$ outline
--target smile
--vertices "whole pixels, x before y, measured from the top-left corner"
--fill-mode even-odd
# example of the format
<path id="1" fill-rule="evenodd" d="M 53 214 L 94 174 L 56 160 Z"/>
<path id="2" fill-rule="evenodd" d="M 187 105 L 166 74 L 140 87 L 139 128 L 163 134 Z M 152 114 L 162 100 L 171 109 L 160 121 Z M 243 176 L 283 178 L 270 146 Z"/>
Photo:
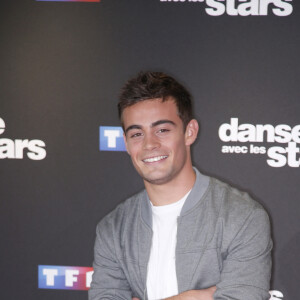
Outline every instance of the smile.
<path id="1" fill-rule="evenodd" d="M 167 158 L 169 156 L 156 156 L 158 157 L 154 157 L 148 158 L 143 160 L 143 162 L 150 163 L 159 161 Z"/>

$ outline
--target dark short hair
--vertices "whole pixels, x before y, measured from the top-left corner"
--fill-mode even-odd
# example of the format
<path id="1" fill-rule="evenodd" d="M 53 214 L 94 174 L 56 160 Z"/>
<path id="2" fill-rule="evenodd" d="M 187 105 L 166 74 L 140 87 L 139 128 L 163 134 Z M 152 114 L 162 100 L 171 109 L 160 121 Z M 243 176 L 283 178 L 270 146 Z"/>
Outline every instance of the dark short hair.
<path id="1" fill-rule="evenodd" d="M 129 80 L 122 89 L 119 99 L 118 108 L 119 116 L 122 121 L 122 114 L 125 108 L 133 105 L 141 101 L 159 98 L 162 98 L 162 101 L 168 101 L 169 97 L 173 97 L 177 107 L 179 117 L 182 120 L 184 129 L 193 117 L 192 102 L 190 93 L 183 86 L 170 76 L 161 72 L 140 72 L 137 76 Z"/>

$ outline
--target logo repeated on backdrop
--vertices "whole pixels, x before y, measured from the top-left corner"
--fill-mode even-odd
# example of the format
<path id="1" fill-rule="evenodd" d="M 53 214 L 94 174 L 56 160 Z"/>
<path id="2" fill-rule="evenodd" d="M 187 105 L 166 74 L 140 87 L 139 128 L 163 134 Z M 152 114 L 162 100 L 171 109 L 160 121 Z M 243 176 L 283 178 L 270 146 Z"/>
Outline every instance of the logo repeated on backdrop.
<path id="1" fill-rule="evenodd" d="M 24 139 L 16 139 L 14 140 L 6 138 L 0 138 L 0 159 L 24 159 L 24 153 L 26 153 L 28 158 L 35 160 L 43 160 L 46 156 L 45 143 L 41 140 L 36 139 L 32 140 Z M 0 135 L 4 133 L 6 126 L 4 120 L 0 117 Z"/>
<path id="2" fill-rule="evenodd" d="M 79 290 L 89 290 L 92 279 L 93 269 L 92 267 L 63 266 L 38 265 L 38 288 L 43 289 L 56 289 Z"/>
<path id="3" fill-rule="evenodd" d="M 122 127 L 104 126 L 100 126 L 99 129 L 99 147 L 100 151 L 126 151 L 126 149 L 123 137 L 123 131 Z"/>
<path id="4" fill-rule="evenodd" d="M 222 145 L 221 152 L 225 154 L 241 154 L 266 155 L 269 157 L 266 161 L 269 166 L 274 167 L 282 167 L 286 166 L 293 167 L 300 167 L 300 156 L 299 158 L 300 148 L 296 145 L 300 143 L 300 124 L 293 127 L 285 124 L 281 124 L 274 126 L 270 124 L 264 124 L 266 125 L 259 124 L 255 125 L 251 124 L 239 124 L 238 118 L 231 118 L 230 123 L 223 123 L 219 128 L 218 134 L 220 139 L 224 142 L 233 142 L 235 145 Z M 270 144 L 270 147 L 261 146 L 260 143 Z"/>
<path id="5" fill-rule="evenodd" d="M 292 0 L 233 0 L 159 0 L 160 2 L 169 3 L 201 3 L 206 4 L 205 12 L 211 16 L 220 16 L 226 14 L 230 16 L 267 16 L 271 12 L 277 16 L 286 16 L 290 15 L 293 11 Z"/>
<path id="6" fill-rule="evenodd" d="M 272 297 L 268 300 L 278 300 L 283 299 L 284 296 L 283 295 L 280 291 L 273 290 L 269 291 L 269 292 L 271 296 Z"/>
<path id="7" fill-rule="evenodd" d="M 251 124 L 239 124 L 238 118 L 231 118 L 230 123 L 223 123 L 219 128 L 218 133 L 220 140 L 228 144 L 222 145 L 221 152 L 228 155 L 231 154 L 238 154 L 267 155 L 268 159 L 266 161 L 270 167 L 282 167 L 286 166 L 293 167 L 300 167 L 300 148 L 296 145 L 300 143 L 300 124 L 293 127 L 286 124 L 281 124 L 274 126 L 270 124 L 259 124 L 255 125 Z M 122 127 L 104 126 L 99 126 L 99 147 L 100 151 L 126 151 L 125 144 L 123 138 L 123 132 Z M 270 144 L 270 147 L 263 146 L 259 143 Z"/>

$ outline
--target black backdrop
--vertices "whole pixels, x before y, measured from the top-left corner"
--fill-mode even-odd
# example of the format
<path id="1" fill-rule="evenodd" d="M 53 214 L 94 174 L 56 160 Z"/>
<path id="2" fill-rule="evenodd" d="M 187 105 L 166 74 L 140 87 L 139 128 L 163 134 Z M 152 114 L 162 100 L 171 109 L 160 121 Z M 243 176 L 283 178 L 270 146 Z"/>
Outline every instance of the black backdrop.
<path id="1" fill-rule="evenodd" d="M 299 3 L 278 1 L 270 5 L 267 16 L 232 16 L 230 10 L 219 16 L 210 16 L 205 9 L 217 1 L 207 1 L 105 0 L 96 3 L 54 2 L 27 0 L 1 1 L 0 35 L 1 47 L 0 100 L 1 248 L 1 299 L 87 299 L 87 291 L 38 289 L 38 265 L 91 267 L 93 258 L 93 247 L 96 223 L 120 202 L 144 187 L 125 152 L 99 151 L 99 126 L 119 126 L 116 107 L 119 90 L 126 80 L 141 70 L 161 70 L 173 75 L 191 91 L 201 132 L 193 151 L 194 164 L 204 173 L 217 177 L 248 192 L 266 208 L 271 218 L 274 242 L 274 263 L 272 285 L 273 299 L 297 300 L 300 268 L 298 256 L 299 250 L 299 130 L 295 126 L 300 124 L 299 83 L 300 24 Z M 250 136 L 259 125 L 269 124 L 279 138 L 268 141 L 266 132 L 263 141 L 222 140 L 219 131 L 222 124 L 230 124 L 232 118 L 238 118 L 238 124 L 248 124 Z M 294 130 L 290 143 L 281 143 L 278 125 L 286 124 L 285 133 Z M 292 14 L 280 17 L 273 12 L 283 2 L 293 8 Z M 265 153 L 259 154 L 249 153 L 252 146 L 264 147 Z M 248 153 L 223 153 L 237 150 L 245 145 Z M 270 166 L 266 160 L 273 160 L 277 167 Z M 235 8 L 243 2 L 235 0 Z M 251 0 L 251 4 L 267 2 Z"/>

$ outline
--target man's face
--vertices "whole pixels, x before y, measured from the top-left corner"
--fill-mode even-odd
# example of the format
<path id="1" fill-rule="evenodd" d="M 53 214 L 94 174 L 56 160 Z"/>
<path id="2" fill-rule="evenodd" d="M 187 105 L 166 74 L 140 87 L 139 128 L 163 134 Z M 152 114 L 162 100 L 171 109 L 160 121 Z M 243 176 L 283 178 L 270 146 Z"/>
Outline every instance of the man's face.
<path id="1" fill-rule="evenodd" d="M 125 142 L 127 150 L 137 171 L 144 180 L 153 184 L 163 184 L 168 182 L 175 178 L 185 167 L 189 158 L 189 146 L 194 140 L 191 142 L 186 131 L 184 132 L 182 120 L 179 118 L 176 105 L 173 99 L 171 98 L 163 103 L 161 98 L 157 99 L 145 100 L 124 109 L 122 117 L 124 128 Z"/>

